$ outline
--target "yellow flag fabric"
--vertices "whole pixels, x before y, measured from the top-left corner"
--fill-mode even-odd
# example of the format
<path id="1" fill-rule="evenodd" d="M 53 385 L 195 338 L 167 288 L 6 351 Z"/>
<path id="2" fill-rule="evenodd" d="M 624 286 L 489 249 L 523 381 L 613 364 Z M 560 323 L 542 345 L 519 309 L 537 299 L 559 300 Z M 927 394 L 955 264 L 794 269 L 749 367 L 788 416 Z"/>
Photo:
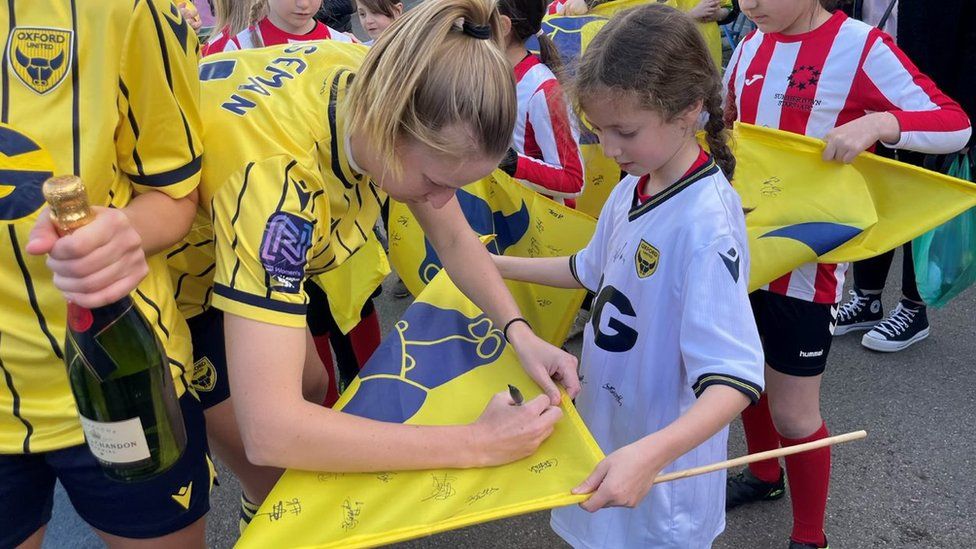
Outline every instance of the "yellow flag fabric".
<path id="1" fill-rule="evenodd" d="M 501 171 L 497 170 L 488 177 L 466 186 L 456 194 L 466 218 L 476 233 L 483 236 L 494 235 L 494 239 L 486 245 L 491 253 L 524 257 L 543 257 L 568 256 L 582 249 L 589 241 L 595 228 L 595 221 L 592 217 L 559 204 L 523 186 Z M 417 295 L 441 268 L 441 263 L 430 243 L 426 239 L 419 224 L 405 205 L 392 200 L 389 226 L 390 260 L 411 293 Z M 585 294 L 584 290 L 559 289 L 518 282 L 508 282 L 508 287 L 520 305 L 523 314 L 540 337 L 556 345 L 562 344 Z"/>
<path id="2" fill-rule="evenodd" d="M 756 289 L 806 262 L 839 263 L 870 258 L 900 245 L 976 206 L 976 184 L 865 153 L 850 164 L 822 161 L 824 142 L 795 134 L 740 123 L 735 129 L 733 139 L 737 165 L 734 184 L 747 211 L 746 222 L 751 254 L 750 290 Z"/>
<path id="3" fill-rule="evenodd" d="M 624 10 L 644 5 L 650 3 L 658 3 L 656 0 L 615 0 L 601 3 L 593 7 L 588 13 L 592 15 L 598 15 L 609 18 Z M 676 0 L 669 0 L 661 3 L 664 3 L 672 7 L 678 7 Z"/>
<path id="4" fill-rule="evenodd" d="M 722 66 L 722 41 L 721 30 L 716 22 L 699 23 L 699 28 L 717 68 Z M 589 14 L 610 17 L 623 10 L 655 2 L 655 0 L 616 0 L 600 4 L 591 9 Z M 664 2 L 660 2 L 687 12 L 697 6 L 700 0 L 668 0 Z M 722 8 L 732 9 L 732 0 L 723 0 L 720 4 Z"/>
<path id="5" fill-rule="evenodd" d="M 337 325 L 344 334 L 348 333 L 361 321 L 360 314 L 365 303 L 390 272 L 390 266 L 385 252 L 375 235 L 370 235 L 365 244 L 337 268 L 315 276 L 312 280 L 320 286 L 328 297 L 330 309 Z"/>
<path id="6" fill-rule="evenodd" d="M 569 494 L 571 489 L 584 479 L 604 456 L 567 398 L 563 416 L 554 432 L 533 456 L 504 466 L 477 469 L 347 474 L 287 471 L 252 520 L 238 544 L 240 548 L 318 547 L 355 548 L 388 544 L 495 519 L 576 503 L 586 498 Z M 521 368 L 513 351 L 490 320 L 455 288 L 445 273 L 438 274 L 410 307 L 336 405 L 345 412 L 389 422 L 438 425 L 470 422 L 477 418 L 493 394 L 514 383 L 529 399 L 541 393 Z"/>

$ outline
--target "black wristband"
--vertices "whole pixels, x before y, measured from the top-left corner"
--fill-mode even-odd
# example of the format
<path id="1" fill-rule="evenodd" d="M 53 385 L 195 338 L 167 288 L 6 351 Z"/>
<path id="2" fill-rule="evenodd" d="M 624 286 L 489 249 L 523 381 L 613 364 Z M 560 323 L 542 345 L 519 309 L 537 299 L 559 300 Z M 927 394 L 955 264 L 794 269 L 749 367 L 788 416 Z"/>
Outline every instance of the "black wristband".
<path id="1" fill-rule="evenodd" d="M 522 322 L 526 324 L 531 330 L 531 326 L 525 318 L 520 317 L 516 317 L 511 320 L 504 326 L 503 331 L 503 335 L 506 341 L 510 343 L 507 333 L 508 329 L 510 328 L 512 324 L 518 322 Z"/>

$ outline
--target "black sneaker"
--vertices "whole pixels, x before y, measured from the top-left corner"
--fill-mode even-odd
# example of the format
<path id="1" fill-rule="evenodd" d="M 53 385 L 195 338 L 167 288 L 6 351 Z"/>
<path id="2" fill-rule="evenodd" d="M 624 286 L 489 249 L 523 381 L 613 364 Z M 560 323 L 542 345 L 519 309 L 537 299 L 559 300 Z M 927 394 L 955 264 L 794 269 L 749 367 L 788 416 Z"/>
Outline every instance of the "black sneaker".
<path id="1" fill-rule="evenodd" d="M 392 292 L 394 297 L 400 299 L 408 297 L 410 293 L 402 279 L 397 275 L 394 285 L 393 292 Z"/>
<path id="2" fill-rule="evenodd" d="M 862 345 L 873 350 L 883 352 L 894 352 L 902 350 L 929 336 L 929 325 L 926 312 L 926 306 L 902 299 L 891 314 L 862 337 Z"/>
<path id="3" fill-rule="evenodd" d="M 809 543 L 801 543 L 790 539 L 789 549 L 829 549 L 829 544 L 825 540 L 825 545 L 822 547 L 818 545 Z"/>
<path id="4" fill-rule="evenodd" d="M 883 317 L 882 303 L 880 294 L 870 295 L 863 294 L 855 288 L 849 291 L 851 298 L 839 307 L 834 336 L 840 336 L 857 330 L 871 330 Z"/>
<path id="5" fill-rule="evenodd" d="M 764 482 L 753 475 L 748 467 L 737 474 L 727 478 L 726 511 L 744 504 L 762 501 L 770 501 L 780 499 L 785 493 L 785 477 L 781 467 L 779 480 L 772 483 Z"/>

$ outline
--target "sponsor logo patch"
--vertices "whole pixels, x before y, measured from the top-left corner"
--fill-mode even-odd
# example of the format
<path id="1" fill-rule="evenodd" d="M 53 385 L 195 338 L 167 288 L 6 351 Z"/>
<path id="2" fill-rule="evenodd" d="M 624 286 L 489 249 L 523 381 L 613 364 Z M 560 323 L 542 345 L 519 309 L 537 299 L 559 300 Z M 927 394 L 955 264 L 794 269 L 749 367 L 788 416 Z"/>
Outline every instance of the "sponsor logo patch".
<path id="1" fill-rule="evenodd" d="M 262 241 L 260 256 L 261 262 L 270 278 L 272 291 L 296 294 L 301 291 L 301 283 L 305 275 L 306 256 L 312 242 L 313 224 L 308 220 L 286 212 L 277 212 L 268 219 Z"/>

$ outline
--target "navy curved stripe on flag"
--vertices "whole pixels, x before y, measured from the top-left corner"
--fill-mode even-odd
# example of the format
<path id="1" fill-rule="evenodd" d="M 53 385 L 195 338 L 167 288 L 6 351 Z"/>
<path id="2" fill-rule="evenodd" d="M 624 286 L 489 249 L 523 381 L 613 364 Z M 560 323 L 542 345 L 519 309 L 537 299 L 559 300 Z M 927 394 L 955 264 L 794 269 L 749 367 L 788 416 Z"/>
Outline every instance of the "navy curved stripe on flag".
<path id="1" fill-rule="evenodd" d="M 776 237 L 792 239 L 802 243 L 812 249 L 819 257 L 837 248 L 851 240 L 864 231 L 856 227 L 830 222 L 806 222 L 782 227 L 760 236 L 760 238 Z"/>
<path id="2" fill-rule="evenodd" d="M 522 201 L 520 209 L 508 215 L 493 209 L 491 204 L 483 198 L 462 189 L 456 193 L 459 204 L 471 228 L 480 236 L 495 234 L 496 238 L 486 245 L 489 251 L 497 255 L 503 255 L 507 248 L 515 244 L 523 238 L 528 230 L 530 218 L 527 205 Z M 423 282 L 429 283 L 443 266 L 430 241 L 425 238 L 425 256 L 418 270 L 418 275 Z"/>
<path id="3" fill-rule="evenodd" d="M 381 344 L 358 375 L 361 386 L 341 411 L 381 421 L 400 423 L 407 421 L 421 408 L 429 391 L 448 383 L 472 370 L 492 363 L 500 357 L 505 347 L 503 336 L 483 313 L 473 319 L 454 309 L 444 309 L 418 300 L 408 308 L 403 317 Z"/>

